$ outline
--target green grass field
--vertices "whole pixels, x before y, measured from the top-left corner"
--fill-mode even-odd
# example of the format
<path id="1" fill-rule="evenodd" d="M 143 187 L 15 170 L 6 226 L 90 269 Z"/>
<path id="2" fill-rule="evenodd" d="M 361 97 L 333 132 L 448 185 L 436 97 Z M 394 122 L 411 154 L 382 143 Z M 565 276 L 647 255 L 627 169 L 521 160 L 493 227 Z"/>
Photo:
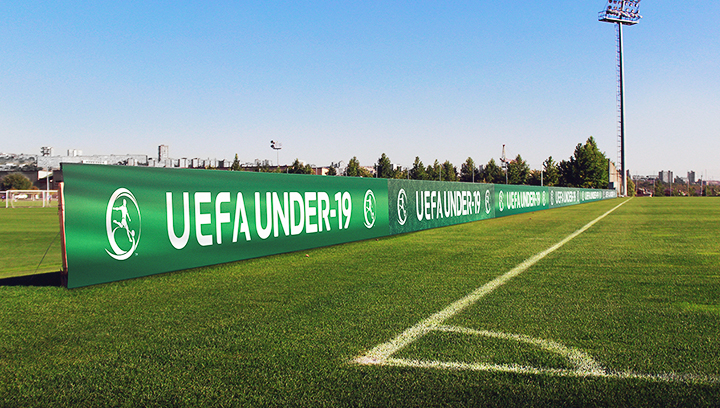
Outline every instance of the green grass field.
<path id="1" fill-rule="evenodd" d="M 60 247 L 58 211 L 57 207 L 39 208 L 5 208 L 4 203 L 0 208 L 0 278 L 38 273 L 59 271 L 62 267 Z"/>
<path id="2" fill-rule="evenodd" d="M 713 198 L 633 198 L 563 246 L 445 320 L 443 327 L 463 330 L 428 330 L 392 355 L 397 361 L 426 362 L 415 367 L 401 364 L 357 364 L 356 359 L 363 356 L 561 240 L 622 202 L 618 199 L 253 260 L 71 290 L 52 287 L 0 287 L 0 406 L 509 406 L 718 406 L 720 397 L 720 203 Z M 2 254 L 18 245 L 8 240 L 0 242 Z"/>

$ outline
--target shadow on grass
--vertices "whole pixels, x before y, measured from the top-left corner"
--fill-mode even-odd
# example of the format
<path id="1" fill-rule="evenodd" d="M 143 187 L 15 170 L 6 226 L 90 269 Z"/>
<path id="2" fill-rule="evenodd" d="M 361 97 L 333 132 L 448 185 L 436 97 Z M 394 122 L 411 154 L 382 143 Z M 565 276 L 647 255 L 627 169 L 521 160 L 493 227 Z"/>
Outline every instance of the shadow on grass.
<path id="1" fill-rule="evenodd" d="M 62 287 L 66 286 L 66 277 L 59 271 L 57 272 L 44 273 L 36 274 L 4 278 L 0 278 L 0 286 L 33 286 L 42 287 L 53 286 Z"/>

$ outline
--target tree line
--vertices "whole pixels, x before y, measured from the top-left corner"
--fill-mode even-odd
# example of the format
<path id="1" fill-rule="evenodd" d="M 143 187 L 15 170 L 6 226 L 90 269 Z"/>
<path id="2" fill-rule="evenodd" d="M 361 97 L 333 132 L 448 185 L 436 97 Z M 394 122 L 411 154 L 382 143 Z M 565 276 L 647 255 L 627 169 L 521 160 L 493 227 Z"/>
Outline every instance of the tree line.
<path id="1" fill-rule="evenodd" d="M 344 176 L 447 181 L 475 182 L 499 184 L 514 184 L 537 185 L 587 188 L 607 188 L 609 179 L 608 168 L 608 158 L 599 149 L 592 135 L 584 144 L 579 143 L 570 159 L 556 162 L 551 155 L 544 161 L 542 169 L 531 169 L 519 153 L 515 159 L 508 161 L 505 166 L 499 164 L 492 158 L 484 165 L 479 165 L 469 156 L 459 169 L 449 161 L 441 163 L 437 160 L 426 166 L 417 156 L 411 168 L 395 168 L 389 158 L 384 152 L 374 165 L 375 176 L 366 168 L 361 166 L 356 156 L 351 159 L 343 174 Z M 332 168 L 329 174 L 336 175 L 336 171 Z"/>

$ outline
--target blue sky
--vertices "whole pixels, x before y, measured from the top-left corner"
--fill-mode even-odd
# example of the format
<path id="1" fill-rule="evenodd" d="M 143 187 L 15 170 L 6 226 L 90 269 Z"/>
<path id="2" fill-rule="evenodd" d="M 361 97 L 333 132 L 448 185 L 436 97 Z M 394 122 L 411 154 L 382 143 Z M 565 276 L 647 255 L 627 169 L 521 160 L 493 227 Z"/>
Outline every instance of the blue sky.
<path id="1" fill-rule="evenodd" d="M 426 2 L 231 1 L 29 2 L 0 2 L 4 22 L 0 26 L 0 152 L 39 153 L 40 146 L 54 146 L 57 154 L 73 148 L 88 154 L 130 153 L 156 155 L 158 144 L 169 144 L 171 157 L 232 158 L 236 152 L 242 161 L 277 160 L 269 140 L 281 140 L 280 163 L 288 163 L 297 158 L 320 166 L 357 156 L 362 165 L 371 165 L 385 152 L 395 164 L 409 166 L 417 155 L 426 164 L 448 160 L 459 166 L 469 156 L 480 164 L 499 157 L 504 143 L 510 158 L 520 154 L 535 169 L 549 156 L 567 160 L 576 145 L 592 135 L 609 158 L 616 159 L 616 120 L 615 27 L 596 20 L 606 1 L 544 1 L 509 3 L 482 1 Z M 650 0 L 640 2 L 641 23 L 624 29 L 626 60 L 626 151 L 628 167 L 633 174 L 655 174 L 662 169 L 684 176 L 688 170 L 720 180 L 720 1 L 677 2 Z"/>

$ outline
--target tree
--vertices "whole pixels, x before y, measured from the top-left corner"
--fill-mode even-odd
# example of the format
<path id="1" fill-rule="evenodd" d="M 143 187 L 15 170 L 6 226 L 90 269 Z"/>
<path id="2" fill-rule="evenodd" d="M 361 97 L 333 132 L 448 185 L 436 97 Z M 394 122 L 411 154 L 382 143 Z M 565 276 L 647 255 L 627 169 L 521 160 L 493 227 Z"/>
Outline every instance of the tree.
<path id="1" fill-rule="evenodd" d="M 560 184 L 569 187 L 596 188 L 606 188 L 609 180 L 608 175 L 608 160 L 604 153 L 600 152 L 593 137 L 589 137 L 584 145 L 578 144 L 575 149 L 574 155 L 567 161 L 561 161 L 559 165 L 560 175 Z"/>
<path id="2" fill-rule="evenodd" d="M 27 177 L 20 173 L 11 173 L 2 178 L 0 182 L 0 190 L 28 190 L 32 188 L 32 183 Z"/>
<path id="3" fill-rule="evenodd" d="M 395 174 L 395 171 L 390 160 L 383 152 L 381 156 L 378 160 L 378 162 L 376 165 L 376 172 L 378 178 L 384 178 L 388 179 L 390 178 L 394 178 Z"/>
<path id="4" fill-rule="evenodd" d="M 526 162 L 523 159 L 519 153 L 515 159 L 515 160 L 510 161 L 508 165 L 508 184 L 516 184 L 514 185 L 526 184 L 530 171 L 530 169 Z"/>
<path id="5" fill-rule="evenodd" d="M 442 181 L 458 181 L 457 168 L 447 159 L 442 165 Z"/>
<path id="6" fill-rule="evenodd" d="M 413 166 L 410 170 L 410 178 L 414 180 L 427 180 L 428 178 L 424 165 L 420 159 L 416 156 Z"/>
<path id="7" fill-rule="evenodd" d="M 478 169 L 477 169 L 473 160 L 471 157 L 468 157 L 465 162 L 461 166 L 460 177 L 460 181 L 467 182 L 481 181 L 481 178 Z"/>
<path id="8" fill-rule="evenodd" d="M 567 187 L 576 187 L 578 182 L 579 178 L 576 173 L 577 166 L 573 163 L 573 159 L 571 157 L 569 161 L 561 160 L 558 164 L 559 179 L 558 186 Z"/>
<path id="9" fill-rule="evenodd" d="M 337 172 L 336 168 L 331 166 L 328 170 L 326 174 L 327 175 L 332 176 L 336 176 L 337 174 Z"/>
<path id="10" fill-rule="evenodd" d="M 634 197 L 636 194 L 636 188 L 635 184 L 632 179 L 628 178 L 627 181 L 627 195 L 630 197 Z"/>
<path id="11" fill-rule="evenodd" d="M 539 186 L 544 183 L 543 176 L 540 170 L 531 170 L 527 180 L 527 184 L 532 185 Z"/>
<path id="12" fill-rule="evenodd" d="M 295 174 L 310 174 L 314 173 L 312 168 L 309 164 L 307 165 L 302 165 L 302 163 L 296 158 L 292 165 L 293 166 L 288 169 L 288 173 Z"/>
<path id="13" fill-rule="evenodd" d="M 485 167 L 483 173 L 483 177 L 484 181 L 488 183 L 499 184 L 505 184 L 505 174 L 502 168 L 500 168 L 492 157 Z"/>
<path id="14" fill-rule="evenodd" d="M 240 171 L 241 169 L 237 153 L 236 152 L 234 160 L 230 168 L 231 171 Z"/>
<path id="15" fill-rule="evenodd" d="M 550 157 L 543 162 L 544 172 L 544 186 L 554 186 L 558 185 L 559 179 L 559 171 L 558 166 L 553 159 L 551 155 Z"/>
<path id="16" fill-rule="evenodd" d="M 361 177 L 360 170 L 360 165 L 359 161 L 357 157 L 353 157 L 349 162 L 346 168 L 344 173 L 345 176 L 356 177 Z"/>
<path id="17" fill-rule="evenodd" d="M 654 184 L 654 189 L 653 196 L 657 197 L 664 196 L 665 194 L 665 187 L 663 183 L 659 180 L 656 180 Z"/>
<path id="18" fill-rule="evenodd" d="M 372 177 L 372 174 L 366 169 L 360 166 L 360 163 L 357 157 L 353 157 L 349 162 L 345 170 L 345 176 L 356 177 Z"/>
<path id="19" fill-rule="evenodd" d="M 428 165 L 426 169 L 427 177 L 428 180 L 432 180 L 436 181 L 441 180 L 442 172 L 442 167 L 436 158 L 433 165 Z"/>

